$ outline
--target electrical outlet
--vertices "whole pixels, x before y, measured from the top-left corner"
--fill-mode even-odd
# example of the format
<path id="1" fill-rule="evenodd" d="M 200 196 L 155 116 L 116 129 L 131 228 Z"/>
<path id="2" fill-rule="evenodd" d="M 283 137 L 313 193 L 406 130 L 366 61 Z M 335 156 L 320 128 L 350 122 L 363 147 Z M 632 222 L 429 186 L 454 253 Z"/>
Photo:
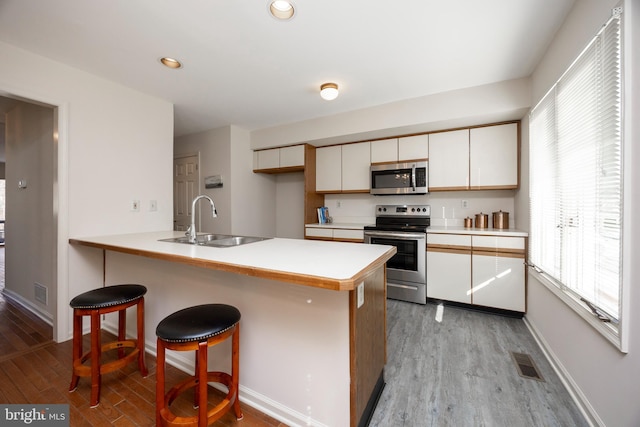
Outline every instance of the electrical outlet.
<path id="1" fill-rule="evenodd" d="M 361 282 L 361 283 L 357 285 L 357 308 L 360 308 L 364 303 L 364 282 Z"/>
<path id="2" fill-rule="evenodd" d="M 461 207 L 464 208 L 468 208 L 468 200 L 461 200 Z"/>
<path id="3" fill-rule="evenodd" d="M 139 212 L 140 210 L 140 201 L 138 200 L 133 200 L 131 201 L 130 210 L 133 212 Z"/>
<path id="4" fill-rule="evenodd" d="M 157 201 L 155 200 L 150 200 L 149 211 L 153 212 L 157 211 Z"/>

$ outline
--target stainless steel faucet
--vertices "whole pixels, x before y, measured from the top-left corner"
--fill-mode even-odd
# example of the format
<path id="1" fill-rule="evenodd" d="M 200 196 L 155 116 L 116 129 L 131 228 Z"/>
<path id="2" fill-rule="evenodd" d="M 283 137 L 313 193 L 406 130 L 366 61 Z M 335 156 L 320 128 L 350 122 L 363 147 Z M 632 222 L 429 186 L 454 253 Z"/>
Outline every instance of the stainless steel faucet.
<path id="1" fill-rule="evenodd" d="M 192 203 L 191 216 L 191 223 L 185 234 L 187 236 L 190 243 L 196 243 L 196 238 L 195 213 L 195 208 L 198 201 L 202 199 L 207 199 L 210 203 L 212 211 L 212 217 L 215 218 L 217 217 L 217 212 L 213 200 L 209 196 L 205 195 L 199 195 L 193 199 Z"/>

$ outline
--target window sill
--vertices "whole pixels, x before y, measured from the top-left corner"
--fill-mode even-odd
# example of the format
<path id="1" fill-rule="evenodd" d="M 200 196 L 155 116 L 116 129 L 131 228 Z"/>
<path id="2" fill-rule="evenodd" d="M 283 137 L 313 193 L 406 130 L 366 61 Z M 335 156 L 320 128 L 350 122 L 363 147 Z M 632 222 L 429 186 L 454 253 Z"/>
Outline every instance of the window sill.
<path id="1" fill-rule="evenodd" d="M 622 353 L 628 353 L 627 349 L 622 348 L 620 336 L 620 324 L 616 325 L 611 323 L 601 321 L 596 317 L 586 305 L 561 289 L 542 274 L 538 272 L 533 268 L 529 268 L 529 274 L 534 277 L 569 307 L 587 322 L 593 328 L 604 337 Z"/>

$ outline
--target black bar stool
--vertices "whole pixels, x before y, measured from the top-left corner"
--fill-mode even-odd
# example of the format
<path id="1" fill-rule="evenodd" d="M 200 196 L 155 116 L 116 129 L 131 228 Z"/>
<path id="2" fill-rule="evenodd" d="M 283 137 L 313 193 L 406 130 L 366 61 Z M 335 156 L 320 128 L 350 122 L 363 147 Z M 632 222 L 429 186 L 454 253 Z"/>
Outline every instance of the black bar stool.
<path id="1" fill-rule="evenodd" d="M 143 377 L 147 376 L 148 372 L 145 365 L 144 352 L 144 296 L 147 291 L 145 286 L 134 284 L 123 284 L 103 287 L 86 292 L 77 296 L 71 300 L 70 305 L 73 309 L 73 372 L 69 391 L 75 391 L 80 377 L 91 377 L 91 389 L 90 406 L 95 407 L 99 404 L 101 380 L 101 375 L 120 369 L 137 359 L 139 369 Z M 101 326 L 100 315 L 118 311 L 118 339 L 101 345 Z M 126 308 L 137 305 L 137 339 L 126 339 Z M 83 355 L 82 335 L 83 316 L 91 316 L 91 343 L 90 350 Z M 118 359 L 104 364 L 101 363 L 101 353 L 118 349 Z M 128 355 L 124 348 L 134 348 Z M 90 360 L 90 366 L 83 365 L 86 360 Z"/>
<path id="2" fill-rule="evenodd" d="M 207 304 L 186 308 L 176 312 L 163 319 L 156 328 L 157 342 L 156 409 L 156 426 L 207 426 L 219 419 L 232 407 L 238 420 L 243 418 L 238 397 L 240 311 L 233 306 L 222 304 Z M 165 349 L 177 351 L 196 351 L 195 373 L 165 393 Z M 231 376 L 227 373 L 207 371 L 208 347 L 221 343 L 232 336 L 232 363 Z M 169 407 L 179 394 L 193 387 L 195 396 L 194 407 L 198 408 L 198 415 L 189 417 L 178 417 L 172 413 Z M 227 386 L 228 392 L 223 401 L 208 411 L 208 399 L 207 386 L 208 382 L 216 382 Z"/>

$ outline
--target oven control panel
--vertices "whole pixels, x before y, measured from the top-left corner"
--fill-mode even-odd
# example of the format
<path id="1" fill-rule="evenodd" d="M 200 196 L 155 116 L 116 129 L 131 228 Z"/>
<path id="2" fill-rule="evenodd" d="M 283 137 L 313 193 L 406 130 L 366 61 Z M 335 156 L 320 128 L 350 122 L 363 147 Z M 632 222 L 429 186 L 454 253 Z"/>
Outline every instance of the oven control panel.
<path id="1" fill-rule="evenodd" d="M 430 205 L 376 205 L 376 217 L 385 216 L 401 216 L 424 217 L 430 217 L 431 211 Z"/>

